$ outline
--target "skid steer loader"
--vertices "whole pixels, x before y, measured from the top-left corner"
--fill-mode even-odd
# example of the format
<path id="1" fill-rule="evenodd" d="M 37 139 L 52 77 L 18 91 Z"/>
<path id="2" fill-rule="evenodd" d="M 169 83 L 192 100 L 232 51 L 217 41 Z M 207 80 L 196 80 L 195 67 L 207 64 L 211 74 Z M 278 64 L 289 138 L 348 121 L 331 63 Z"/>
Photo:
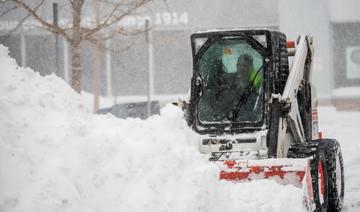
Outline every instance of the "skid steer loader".
<path id="1" fill-rule="evenodd" d="M 285 184 L 290 183 L 302 188 L 304 195 L 304 204 L 309 211 L 341 211 L 344 195 L 344 177 L 342 155 L 339 143 L 333 139 L 323 139 L 318 130 L 318 116 L 315 89 L 311 83 L 311 74 L 314 50 L 313 37 L 306 35 L 300 35 L 296 41 L 287 41 L 283 33 L 262 29 L 250 30 L 211 31 L 192 34 L 191 38 L 193 61 L 193 75 L 191 81 L 191 88 L 189 100 L 178 103 L 184 110 L 185 118 L 194 131 L 200 134 L 201 140 L 199 146 L 201 152 L 209 155 L 209 160 L 222 166 L 222 170 L 219 177 L 223 180 L 238 181 L 244 181 L 261 178 L 270 178 Z"/>

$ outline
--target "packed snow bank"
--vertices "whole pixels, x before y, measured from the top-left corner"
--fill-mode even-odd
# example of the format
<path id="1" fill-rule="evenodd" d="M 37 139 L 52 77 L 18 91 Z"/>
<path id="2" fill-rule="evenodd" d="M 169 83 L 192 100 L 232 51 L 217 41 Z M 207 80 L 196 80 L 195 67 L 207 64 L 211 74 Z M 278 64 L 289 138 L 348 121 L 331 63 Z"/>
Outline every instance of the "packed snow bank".
<path id="1" fill-rule="evenodd" d="M 154 116 L 145 121 L 138 119 L 121 120 L 109 115 L 92 115 L 81 103 L 81 98 L 66 84 L 54 75 L 42 77 L 30 69 L 18 67 L 13 59 L 9 58 L 6 47 L 0 46 L 0 170 L 0 211 L 72 211 L 76 212 L 83 211 L 89 212 L 102 211 L 207 211 L 271 211 L 275 212 L 286 211 L 304 211 L 302 204 L 302 190 L 291 185 L 283 186 L 269 180 L 260 180 L 247 183 L 232 183 L 218 180 L 218 169 L 211 164 L 197 150 L 197 136 L 185 124 L 180 110 L 172 106 L 165 107 L 161 112 L 161 116 Z"/>

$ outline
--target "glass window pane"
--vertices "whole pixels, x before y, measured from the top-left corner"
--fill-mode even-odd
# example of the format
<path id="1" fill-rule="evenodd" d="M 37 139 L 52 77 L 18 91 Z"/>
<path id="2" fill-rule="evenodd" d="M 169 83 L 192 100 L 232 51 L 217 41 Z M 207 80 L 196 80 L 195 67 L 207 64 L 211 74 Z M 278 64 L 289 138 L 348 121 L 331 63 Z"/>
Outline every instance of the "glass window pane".
<path id="1" fill-rule="evenodd" d="M 262 92 L 263 73 L 262 68 L 264 59 L 260 53 L 244 40 L 238 39 L 216 41 L 211 45 L 200 58 L 199 68 L 200 74 L 203 79 L 203 94 L 200 99 L 198 107 L 200 121 L 205 122 L 230 122 L 230 115 L 241 105 L 236 121 L 239 122 L 244 122 L 248 121 L 253 122 L 262 120 L 263 97 Z"/>

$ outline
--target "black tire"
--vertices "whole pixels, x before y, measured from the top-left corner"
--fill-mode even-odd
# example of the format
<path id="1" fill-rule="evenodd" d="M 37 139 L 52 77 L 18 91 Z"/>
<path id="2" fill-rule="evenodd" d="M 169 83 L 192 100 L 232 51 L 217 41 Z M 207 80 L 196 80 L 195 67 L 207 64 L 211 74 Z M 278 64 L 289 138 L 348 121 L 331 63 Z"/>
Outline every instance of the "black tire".
<path id="1" fill-rule="evenodd" d="M 331 139 L 322 139 L 309 142 L 295 144 L 290 147 L 288 153 L 288 158 L 301 158 L 312 157 L 311 164 L 312 185 L 314 190 L 314 200 L 316 207 L 315 211 L 320 212 L 338 212 L 342 209 L 344 194 L 344 180 L 343 163 L 341 151 L 339 143 L 335 140 Z M 319 183 L 319 164 L 323 166 L 324 182 L 324 190 L 323 197 L 321 199 Z"/>
<path id="2" fill-rule="evenodd" d="M 267 140 L 268 154 L 270 158 L 276 158 L 277 156 L 277 149 L 278 137 L 278 133 L 279 123 L 281 115 L 280 107 L 280 103 L 275 99 L 272 104 L 271 115 L 270 113 L 271 124 L 269 127 L 268 139 Z"/>
<path id="3" fill-rule="evenodd" d="M 285 34 L 278 32 L 274 32 L 272 33 L 274 44 L 273 42 L 274 48 L 274 53 L 273 51 L 274 59 L 274 63 L 275 69 L 273 70 L 276 70 L 275 75 L 274 84 L 275 84 L 274 88 L 274 92 L 275 94 L 279 93 L 282 94 L 289 74 L 288 52 L 287 49 L 287 42 Z"/>
<path id="4" fill-rule="evenodd" d="M 289 72 L 288 54 L 287 47 L 287 42 L 285 34 L 278 32 L 272 32 L 273 48 L 273 70 L 275 70 L 275 73 L 271 73 L 273 84 L 272 83 L 273 94 L 282 94 L 286 84 L 288 78 Z M 283 112 L 281 111 L 280 102 L 274 101 L 271 106 L 270 118 L 269 123 L 270 121 L 269 132 L 267 142 L 267 146 L 269 149 L 269 158 L 277 157 L 278 128 L 279 121 L 281 116 Z"/>
<path id="5" fill-rule="evenodd" d="M 312 179 L 312 184 L 314 196 L 315 209 L 313 210 L 316 212 L 326 212 L 328 205 L 328 191 L 329 191 L 328 187 L 329 177 L 328 170 L 326 160 L 326 153 L 324 149 L 320 146 L 319 142 L 312 141 L 314 142 L 308 142 L 296 144 L 292 145 L 289 149 L 288 154 L 288 158 L 306 158 L 311 157 L 310 166 L 311 175 Z M 319 168 L 320 164 L 322 166 L 323 176 L 322 180 L 324 181 L 324 186 L 323 193 L 319 185 L 319 176 L 321 172 L 319 172 Z"/>
<path id="6" fill-rule="evenodd" d="M 340 146 L 337 140 L 331 139 L 324 139 L 318 140 L 321 148 L 325 150 L 326 159 L 328 172 L 328 207 L 327 212 L 337 212 L 341 211 L 343 205 L 344 193 L 344 174 L 343 159 Z"/>

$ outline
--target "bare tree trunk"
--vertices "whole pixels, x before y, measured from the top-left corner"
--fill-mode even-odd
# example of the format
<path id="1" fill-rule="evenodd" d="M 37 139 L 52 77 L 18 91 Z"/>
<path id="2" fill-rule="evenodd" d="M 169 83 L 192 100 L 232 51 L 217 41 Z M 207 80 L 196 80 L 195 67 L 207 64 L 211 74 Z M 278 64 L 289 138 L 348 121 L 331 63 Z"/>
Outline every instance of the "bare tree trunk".
<path id="1" fill-rule="evenodd" d="M 93 92 L 94 96 L 93 109 L 94 114 L 98 111 L 99 107 L 99 101 L 100 89 L 101 81 L 100 76 L 102 60 L 102 51 L 101 46 L 99 33 L 96 33 L 95 36 L 96 40 L 95 45 L 94 51 L 95 49 L 93 63 L 94 63 L 93 70 Z M 98 0 L 93 0 L 93 5 L 94 7 L 96 24 L 98 25 L 99 24 L 100 14 L 100 9 L 99 5 Z"/>
<path id="2" fill-rule="evenodd" d="M 93 93 L 94 97 L 93 104 L 93 112 L 95 113 L 98 111 L 99 107 L 100 86 L 101 82 L 100 78 L 102 59 L 102 53 L 99 41 L 96 42 L 98 43 L 94 46 L 93 57 Z"/>
<path id="3" fill-rule="evenodd" d="M 75 91 L 79 93 L 81 93 L 81 43 L 82 39 L 81 22 L 81 12 L 84 1 L 85 0 L 73 0 L 71 4 L 72 4 L 73 14 L 73 39 L 71 44 L 72 54 L 72 86 Z"/>
<path id="4" fill-rule="evenodd" d="M 72 81 L 71 85 L 74 90 L 79 93 L 81 93 L 81 61 L 80 59 L 81 55 L 80 46 L 78 45 L 73 45 L 72 43 L 71 47 L 72 53 Z"/>

